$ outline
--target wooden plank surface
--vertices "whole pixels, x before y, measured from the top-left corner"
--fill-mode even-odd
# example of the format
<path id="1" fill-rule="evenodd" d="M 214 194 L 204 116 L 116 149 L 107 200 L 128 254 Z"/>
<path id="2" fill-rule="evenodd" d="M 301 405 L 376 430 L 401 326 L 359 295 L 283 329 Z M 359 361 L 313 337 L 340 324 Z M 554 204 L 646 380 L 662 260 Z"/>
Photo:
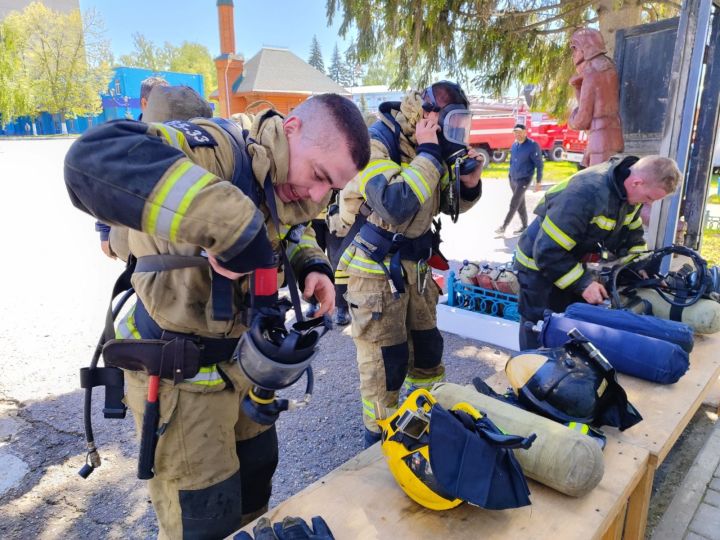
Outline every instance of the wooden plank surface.
<path id="1" fill-rule="evenodd" d="M 605 427 L 601 428 L 607 435 L 648 450 L 654 465 L 661 464 L 670 450 L 701 405 L 706 395 L 710 392 L 720 373 L 720 334 L 708 336 L 696 336 L 694 348 L 690 356 L 690 369 L 676 384 L 664 385 L 649 382 L 622 374 L 618 374 L 618 380 L 626 392 L 630 401 L 639 411 L 643 417 L 642 422 L 622 432 L 614 428 Z M 485 381 L 498 392 L 504 392 L 509 385 L 503 371 L 499 372 Z"/>
<path id="2" fill-rule="evenodd" d="M 648 454 L 646 450 L 610 440 L 605 452 L 605 477 L 594 490 L 582 498 L 571 498 L 530 480 L 532 505 L 524 508 L 501 511 L 484 510 L 465 504 L 451 511 L 437 512 L 426 509 L 410 500 L 395 483 L 377 444 L 268 512 L 265 516 L 275 523 L 288 515 L 300 516 L 308 520 L 315 515 L 322 515 L 338 540 L 351 539 L 451 539 L 479 538 L 581 539 L 602 538 L 624 515 L 627 500 L 647 469 Z M 252 523 L 242 530 L 252 531 Z"/>

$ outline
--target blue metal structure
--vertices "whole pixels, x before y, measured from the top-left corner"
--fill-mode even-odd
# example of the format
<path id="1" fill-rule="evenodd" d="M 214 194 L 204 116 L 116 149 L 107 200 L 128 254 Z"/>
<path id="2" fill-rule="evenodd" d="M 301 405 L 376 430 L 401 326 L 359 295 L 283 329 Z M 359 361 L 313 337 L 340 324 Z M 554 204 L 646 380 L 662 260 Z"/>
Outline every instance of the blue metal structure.
<path id="1" fill-rule="evenodd" d="M 140 88 L 143 80 L 152 76 L 158 76 L 164 78 L 171 86 L 180 85 L 189 86 L 204 96 L 204 88 L 203 79 L 200 74 L 191 74 L 161 71 L 157 72 L 148 69 L 124 67 L 117 67 L 109 84 L 107 92 L 101 95 L 103 111 L 100 115 L 89 117 L 81 117 L 65 120 L 68 133 L 82 133 L 90 127 L 110 120 L 122 118 L 138 118 L 141 112 L 140 107 Z M 26 117 L 21 117 L 3 127 L 0 124 L 0 135 L 16 136 L 29 135 L 50 135 L 63 133 L 58 115 L 52 115 L 43 111 L 34 122 L 34 134 L 32 118 Z M 26 130 L 26 125 L 31 127 L 28 133 Z"/>
<path id="2" fill-rule="evenodd" d="M 520 321 L 520 316 L 518 310 L 518 296 L 463 283 L 455 277 L 455 272 L 451 271 L 449 275 L 447 290 L 448 290 L 448 306 L 456 307 L 514 321 Z"/>

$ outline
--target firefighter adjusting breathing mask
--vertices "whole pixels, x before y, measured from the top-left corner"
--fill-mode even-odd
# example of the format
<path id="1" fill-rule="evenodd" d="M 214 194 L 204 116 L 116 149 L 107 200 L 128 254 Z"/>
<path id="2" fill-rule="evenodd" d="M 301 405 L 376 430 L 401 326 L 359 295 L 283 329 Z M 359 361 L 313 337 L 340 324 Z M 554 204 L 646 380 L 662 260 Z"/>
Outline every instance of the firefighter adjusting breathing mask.
<path id="1" fill-rule="evenodd" d="M 438 141 L 445 161 L 449 168 L 453 169 L 458 161 L 460 165 L 460 175 L 472 173 L 479 164 L 475 159 L 468 159 L 467 149 L 469 142 L 470 128 L 472 115 L 468 107 L 469 103 L 462 89 L 455 83 L 448 81 L 441 81 L 425 89 L 422 95 L 424 112 L 439 112 L 438 124 L 442 127 L 438 135 Z M 463 103 L 451 103 L 443 107 L 439 106 L 436 100 L 435 93 L 439 87 L 444 87 L 453 95 L 457 96 Z"/>
<path id="2" fill-rule="evenodd" d="M 437 112 L 440 129 L 438 140 L 442 155 L 450 174 L 450 188 L 447 193 L 449 210 L 449 214 L 453 222 L 457 222 L 460 211 L 460 177 L 472 173 L 480 164 L 474 159 L 469 158 L 468 149 L 471 121 L 472 116 L 468 100 L 460 86 L 450 81 L 441 81 L 426 88 L 421 95 L 423 102 L 422 108 L 426 112 Z M 439 89 L 443 89 L 453 103 L 440 107 L 436 98 Z"/>

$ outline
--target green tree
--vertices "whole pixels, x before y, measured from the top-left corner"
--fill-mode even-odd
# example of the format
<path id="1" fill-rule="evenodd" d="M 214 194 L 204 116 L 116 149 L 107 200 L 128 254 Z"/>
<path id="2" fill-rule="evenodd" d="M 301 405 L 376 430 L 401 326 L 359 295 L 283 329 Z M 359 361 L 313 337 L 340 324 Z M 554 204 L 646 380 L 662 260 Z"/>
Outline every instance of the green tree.
<path id="1" fill-rule="evenodd" d="M 0 126 L 4 125 L 16 118 L 22 116 L 35 116 L 36 112 L 30 79 L 23 61 L 23 53 L 26 43 L 24 29 L 19 13 L 12 13 L 0 23 Z"/>
<path id="2" fill-rule="evenodd" d="M 321 50 L 320 45 L 315 34 L 312 39 L 310 55 L 308 61 L 309 64 L 314 67 L 321 72 L 325 73 L 324 63 Z"/>
<path id="3" fill-rule="evenodd" d="M 328 76 L 340 85 L 344 87 L 352 86 L 350 71 L 350 69 L 340 55 L 337 44 L 336 43 L 330 65 L 328 68 Z"/>
<path id="4" fill-rule="evenodd" d="M 492 0 L 485 2 L 464 0 L 326 0 L 328 19 L 331 24 L 336 12 L 342 12 L 341 35 L 345 36 L 351 28 L 356 29 L 357 58 L 365 62 L 372 59 L 377 50 L 396 50 L 399 59 L 392 69 L 397 85 L 413 83 L 413 73 L 419 74 L 420 85 L 425 84 L 440 71 L 463 81 L 471 71 L 473 85 L 493 94 L 500 94 L 515 82 L 541 84 L 537 105 L 561 114 L 567 106 L 570 90 L 567 81 L 573 70 L 567 45 L 569 36 L 579 27 L 597 24 L 612 54 L 615 30 L 672 15 L 677 9 L 674 0 L 647 2 L 640 0 Z"/>
<path id="5" fill-rule="evenodd" d="M 355 44 L 353 42 L 346 50 L 344 54 L 348 81 L 350 87 L 356 86 L 361 82 L 363 75 L 363 69 L 362 65 L 359 61 L 357 55 Z"/>
<path id="6" fill-rule="evenodd" d="M 153 71 L 169 71 L 202 75 L 205 97 L 206 99 L 217 86 L 217 75 L 215 65 L 207 47 L 198 43 L 185 41 L 179 46 L 166 42 L 162 47 L 157 45 L 140 33 L 133 33 L 133 40 L 134 48 L 132 52 L 120 57 L 120 64 L 129 67 L 135 67 L 149 69 Z"/>
<path id="7" fill-rule="evenodd" d="M 217 73 L 216 68 L 209 51 L 206 47 L 200 44 L 191 42 L 183 42 L 179 47 L 175 48 L 170 58 L 169 67 L 170 71 L 185 73 L 197 73 L 202 75 L 205 95 L 206 99 L 217 86 Z"/>
<path id="8" fill-rule="evenodd" d="M 162 47 L 156 46 L 154 42 L 145 37 L 142 33 L 137 32 L 132 34 L 133 40 L 133 51 L 128 54 L 120 56 L 119 61 L 120 65 L 128 67 L 135 67 L 149 69 L 153 71 L 161 71 L 168 70 L 171 56 L 174 54 L 174 47 L 167 43 Z"/>
<path id="9" fill-rule="evenodd" d="M 108 42 L 104 37 L 104 26 L 95 11 L 87 11 L 83 17 L 79 10 L 63 13 L 50 10 L 40 3 L 34 1 L 20 15 L 20 23 L 26 36 L 23 59 L 30 84 L 29 90 L 34 98 L 34 105 L 37 111 L 46 111 L 60 116 L 63 133 L 67 132 L 64 119 L 98 114 L 102 111 L 100 93 L 106 89 L 112 74 L 110 67 L 112 60 Z"/>

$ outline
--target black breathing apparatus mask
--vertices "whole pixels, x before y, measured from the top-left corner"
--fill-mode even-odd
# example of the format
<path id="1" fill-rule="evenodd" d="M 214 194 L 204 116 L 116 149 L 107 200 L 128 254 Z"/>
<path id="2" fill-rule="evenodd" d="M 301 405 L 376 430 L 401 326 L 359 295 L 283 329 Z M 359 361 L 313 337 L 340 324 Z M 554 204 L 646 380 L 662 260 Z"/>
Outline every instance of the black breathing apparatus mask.
<path id="1" fill-rule="evenodd" d="M 474 171 L 479 164 L 475 159 L 468 159 L 468 150 L 472 114 L 469 108 L 469 103 L 465 94 L 458 84 L 448 81 L 441 81 L 426 88 L 422 94 L 423 103 L 422 107 L 425 112 L 439 112 L 439 122 L 441 129 L 438 135 L 438 141 L 442 152 L 443 158 L 450 169 L 454 169 L 458 161 L 460 166 L 459 171 L 462 176 Z M 439 87 L 445 87 L 453 94 L 460 97 L 463 103 L 452 103 L 442 107 L 438 106 L 433 90 Z"/>
<path id="2" fill-rule="evenodd" d="M 453 222 L 457 222 L 460 211 L 460 177 L 474 172 L 481 164 L 468 156 L 468 148 L 472 115 L 466 95 L 458 84 L 448 81 L 441 81 L 426 88 L 421 95 L 423 102 L 422 108 L 426 112 L 439 112 L 438 122 L 441 129 L 437 136 L 443 158 L 448 168 L 450 175 L 450 187 L 448 194 L 449 213 Z M 439 87 L 445 88 L 456 101 L 460 99 L 463 103 L 453 103 L 440 107 L 437 102 L 435 93 Z"/>

